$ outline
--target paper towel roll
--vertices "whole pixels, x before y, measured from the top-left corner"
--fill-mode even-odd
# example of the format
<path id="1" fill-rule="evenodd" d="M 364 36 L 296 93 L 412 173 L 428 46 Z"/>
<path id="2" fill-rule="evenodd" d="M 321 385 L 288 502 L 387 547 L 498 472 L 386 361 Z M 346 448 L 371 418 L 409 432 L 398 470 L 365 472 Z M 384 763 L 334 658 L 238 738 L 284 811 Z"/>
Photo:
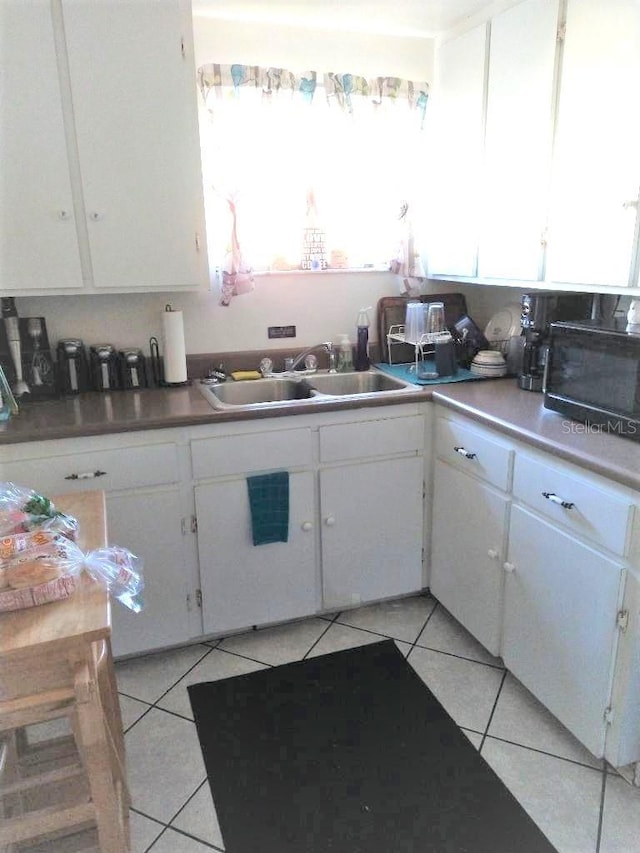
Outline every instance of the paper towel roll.
<path id="1" fill-rule="evenodd" d="M 164 345 L 164 379 L 166 383 L 171 384 L 186 382 L 187 378 L 186 358 L 183 319 L 183 311 L 173 311 L 169 307 L 162 313 L 162 330 Z"/>

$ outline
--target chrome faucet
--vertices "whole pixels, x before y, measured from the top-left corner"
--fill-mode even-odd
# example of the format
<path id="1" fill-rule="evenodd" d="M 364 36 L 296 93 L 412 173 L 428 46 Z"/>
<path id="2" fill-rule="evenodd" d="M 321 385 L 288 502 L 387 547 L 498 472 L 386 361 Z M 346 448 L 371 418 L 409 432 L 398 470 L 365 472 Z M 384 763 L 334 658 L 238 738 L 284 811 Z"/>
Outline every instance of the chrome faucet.
<path id="1" fill-rule="evenodd" d="M 287 371 L 294 371 L 303 360 L 315 350 L 324 349 L 328 353 L 329 359 L 329 373 L 336 373 L 336 354 L 334 346 L 332 342 L 328 341 L 309 347 L 296 356 L 287 367 Z"/>

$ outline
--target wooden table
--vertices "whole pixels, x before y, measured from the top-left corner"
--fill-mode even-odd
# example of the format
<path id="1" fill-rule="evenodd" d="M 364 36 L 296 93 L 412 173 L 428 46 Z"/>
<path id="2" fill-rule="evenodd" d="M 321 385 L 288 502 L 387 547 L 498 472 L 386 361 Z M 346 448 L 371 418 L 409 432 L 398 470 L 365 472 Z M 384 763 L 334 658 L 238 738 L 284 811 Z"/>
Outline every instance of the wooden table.
<path id="1" fill-rule="evenodd" d="M 128 850 L 128 795 L 124 773 L 124 742 L 111 651 L 111 608 L 108 591 L 85 574 L 78 589 L 67 599 L 0 615 L 0 732 L 35 722 L 37 714 L 47 707 L 43 697 L 53 701 L 67 692 L 70 696 L 74 732 L 90 788 L 90 800 L 67 808 L 53 823 L 50 814 L 28 819 L 19 816 L 25 826 L 14 829 L 25 838 L 35 837 L 30 832 L 55 832 L 67 826 L 75 826 L 88 819 L 96 819 L 101 851 Z M 78 545 L 84 552 L 107 545 L 105 498 L 102 491 L 52 497 L 56 508 L 78 519 L 79 525 Z M 71 673 L 71 683 L 64 683 L 63 673 Z M 101 814 L 110 813 L 110 820 L 101 819 Z M 0 848 L 4 831 L 0 825 Z M 24 784 L 14 780 L 14 789 Z"/>
<path id="2" fill-rule="evenodd" d="M 47 652 L 52 645 L 57 649 L 73 645 L 78 641 L 82 643 L 109 638 L 111 633 L 111 612 L 108 592 L 85 575 L 81 584 L 74 594 L 67 599 L 32 608 L 0 614 L 0 673 L 3 661 L 8 656 L 26 651 L 34 655 Z M 105 496 L 102 491 L 90 491 L 52 498 L 56 508 L 78 519 L 79 523 L 78 545 L 84 552 L 107 545 Z"/>

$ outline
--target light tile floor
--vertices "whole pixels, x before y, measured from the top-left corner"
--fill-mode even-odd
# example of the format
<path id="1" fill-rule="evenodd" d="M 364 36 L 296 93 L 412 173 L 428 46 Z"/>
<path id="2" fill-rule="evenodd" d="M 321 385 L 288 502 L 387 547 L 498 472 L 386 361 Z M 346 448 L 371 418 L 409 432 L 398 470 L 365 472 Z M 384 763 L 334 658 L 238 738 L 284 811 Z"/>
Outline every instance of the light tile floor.
<path id="1" fill-rule="evenodd" d="M 226 677 L 392 637 L 411 664 L 560 853 L 640 853 L 640 793 L 593 756 L 560 725 L 515 678 L 506 672 L 501 661 L 490 655 L 428 594 L 369 606 L 328 617 L 318 617 L 117 663 L 117 675 L 126 734 L 128 769 L 133 802 L 132 821 L 133 853 L 202 853 L 225 850 L 210 794 L 186 690 L 187 684 Z M 78 838 L 34 848 L 39 853 L 68 853 L 85 848 Z"/>

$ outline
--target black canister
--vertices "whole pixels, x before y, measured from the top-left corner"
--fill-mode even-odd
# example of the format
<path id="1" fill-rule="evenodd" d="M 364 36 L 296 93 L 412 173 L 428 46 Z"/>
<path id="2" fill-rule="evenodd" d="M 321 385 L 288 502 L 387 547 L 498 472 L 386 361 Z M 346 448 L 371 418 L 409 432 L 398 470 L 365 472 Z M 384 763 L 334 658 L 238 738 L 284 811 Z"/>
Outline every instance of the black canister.
<path id="1" fill-rule="evenodd" d="M 441 377 L 453 376 L 457 371 L 456 353 L 453 340 L 449 340 L 435 342 L 435 367 L 437 374 Z"/>

